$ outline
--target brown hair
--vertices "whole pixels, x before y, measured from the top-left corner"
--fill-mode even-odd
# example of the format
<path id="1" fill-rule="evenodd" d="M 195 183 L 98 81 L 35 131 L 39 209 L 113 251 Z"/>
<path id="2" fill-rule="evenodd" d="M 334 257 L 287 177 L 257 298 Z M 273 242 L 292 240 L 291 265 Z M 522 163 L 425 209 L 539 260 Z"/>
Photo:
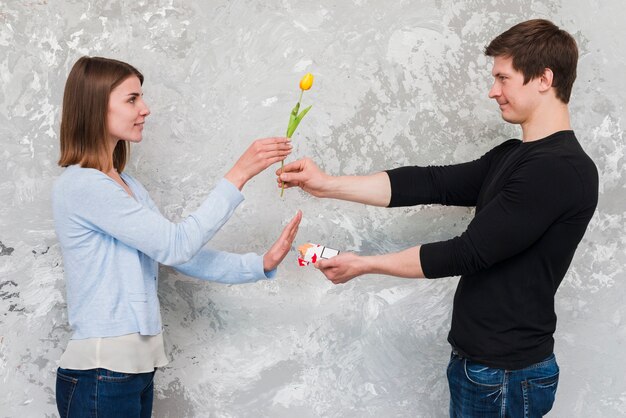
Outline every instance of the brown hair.
<path id="1" fill-rule="evenodd" d="M 137 76 L 142 84 L 144 77 L 135 67 L 120 61 L 99 57 L 85 57 L 79 59 L 73 66 L 67 79 L 64 92 L 60 132 L 60 148 L 61 154 L 58 164 L 64 167 L 74 164 L 80 164 L 84 167 L 107 171 L 112 168 L 103 166 L 108 157 L 106 140 L 108 136 L 107 121 L 109 98 L 111 91 L 129 77 Z M 116 170 L 121 173 L 125 166 L 128 155 L 128 146 L 125 141 L 118 141 L 113 153 L 113 165 Z"/>
<path id="2" fill-rule="evenodd" d="M 576 69 L 578 57 L 578 50 L 574 38 L 567 32 L 559 28 L 550 21 L 542 19 L 534 19 L 517 24 L 493 39 L 485 49 L 485 55 L 492 57 L 504 56 L 512 58 L 512 65 L 514 69 L 521 72 L 524 76 L 524 84 L 537 77 L 541 76 L 546 68 L 552 69 L 553 75 L 552 85 L 555 89 L 557 98 L 567 104 L 569 101 L 573 84 L 576 78 Z"/>

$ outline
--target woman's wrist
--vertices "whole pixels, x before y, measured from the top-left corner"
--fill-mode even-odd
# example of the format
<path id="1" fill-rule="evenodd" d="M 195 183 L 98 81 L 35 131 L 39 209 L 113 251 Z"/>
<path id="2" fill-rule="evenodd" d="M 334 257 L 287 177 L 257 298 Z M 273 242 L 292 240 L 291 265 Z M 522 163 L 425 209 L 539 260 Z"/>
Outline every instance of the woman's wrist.
<path id="1" fill-rule="evenodd" d="M 269 253 L 265 253 L 262 258 L 263 264 L 263 269 L 265 273 L 269 272 L 277 268 L 277 264 L 275 264 L 275 260 L 271 260 L 271 258 L 269 255 Z"/>
<path id="2" fill-rule="evenodd" d="M 247 176 L 243 174 L 240 170 L 237 170 L 234 166 L 228 173 L 223 177 L 230 182 L 241 191 L 243 187 L 248 180 Z"/>

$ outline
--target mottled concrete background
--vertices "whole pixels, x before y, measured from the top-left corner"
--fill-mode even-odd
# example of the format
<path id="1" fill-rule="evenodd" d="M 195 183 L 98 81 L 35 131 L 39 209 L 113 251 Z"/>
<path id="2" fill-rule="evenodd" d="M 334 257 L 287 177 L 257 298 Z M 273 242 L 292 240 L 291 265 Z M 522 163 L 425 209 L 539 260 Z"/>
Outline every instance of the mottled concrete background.
<path id="1" fill-rule="evenodd" d="M 316 83 L 303 102 L 315 105 L 294 136 L 294 158 L 310 155 L 332 174 L 365 173 L 408 164 L 444 164 L 472 159 L 520 131 L 502 122 L 496 105 L 487 98 L 492 60 L 482 57 L 482 48 L 491 38 L 522 19 L 546 17 L 573 33 L 580 47 L 579 73 L 572 100 L 573 125 L 583 146 L 598 165 L 601 180 L 599 208 L 557 295 L 558 326 L 556 352 L 563 370 L 553 417 L 614 417 L 626 415 L 625 244 L 624 128 L 626 31 L 621 0 L 496 0 L 208 1 L 108 1 L 4 0 L 0 1 L 0 415 L 4 417 L 56 417 L 54 396 L 55 368 L 69 337 L 64 299 L 63 266 L 51 219 L 50 185 L 58 175 L 58 129 L 63 85 L 71 65 L 82 55 L 101 55 L 131 62 L 146 74 L 145 97 L 152 110 L 141 145 L 134 147 L 128 170 L 142 181 L 167 217 L 176 220 L 194 208 L 254 138 L 284 134 L 289 112 L 298 96 L 297 81 L 306 70 L 316 74 Z M 289 255 L 275 281 L 234 287 L 196 281 L 162 268 L 160 292 L 170 364 L 156 374 L 155 417 L 445 417 L 449 394 L 444 373 L 450 351 L 446 339 L 456 278 L 418 281 L 369 276 L 334 287 L 312 268 L 297 268 L 295 254 Z M 464 229 L 473 211 L 461 208 L 422 207 L 388 210 L 341 202 L 316 200 L 292 190 L 281 200 L 268 171 L 245 187 L 246 201 L 214 241 L 214 247 L 234 251 L 264 251 L 298 207 L 306 214 L 296 242 L 310 241 L 368 254 L 398 250 L 413 244 L 452 237 Z"/>

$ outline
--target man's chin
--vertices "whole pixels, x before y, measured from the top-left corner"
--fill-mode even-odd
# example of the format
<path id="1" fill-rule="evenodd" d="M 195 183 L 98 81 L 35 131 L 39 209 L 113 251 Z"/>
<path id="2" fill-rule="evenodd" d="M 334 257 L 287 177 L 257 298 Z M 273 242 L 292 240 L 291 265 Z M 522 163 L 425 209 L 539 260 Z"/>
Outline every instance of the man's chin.
<path id="1" fill-rule="evenodd" d="M 509 123 L 514 124 L 518 124 L 521 123 L 517 120 L 508 115 L 506 115 L 503 113 L 501 113 L 501 116 L 503 120 Z"/>

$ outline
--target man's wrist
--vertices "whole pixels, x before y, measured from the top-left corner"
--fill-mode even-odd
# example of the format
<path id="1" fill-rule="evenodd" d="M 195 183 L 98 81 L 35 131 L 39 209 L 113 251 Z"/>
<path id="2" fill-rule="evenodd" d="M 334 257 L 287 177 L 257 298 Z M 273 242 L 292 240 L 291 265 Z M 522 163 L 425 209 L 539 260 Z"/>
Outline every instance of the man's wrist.
<path id="1" fill-rule="evenodd" d="M 360 275 L 371 274 L 376 273 L 376 256 L 361 256 L 361 261 L 362 261 L 359 267 L 359 277 Z"/>
<path id="2" fill-rule="evenodd" d="M 341 194 L 342 176 L 335 176 L 327 175 L 325 179 L 321 182 L 323 186 L 318 192 L 318 197 L 323 198 L 339 198 Z"/>

